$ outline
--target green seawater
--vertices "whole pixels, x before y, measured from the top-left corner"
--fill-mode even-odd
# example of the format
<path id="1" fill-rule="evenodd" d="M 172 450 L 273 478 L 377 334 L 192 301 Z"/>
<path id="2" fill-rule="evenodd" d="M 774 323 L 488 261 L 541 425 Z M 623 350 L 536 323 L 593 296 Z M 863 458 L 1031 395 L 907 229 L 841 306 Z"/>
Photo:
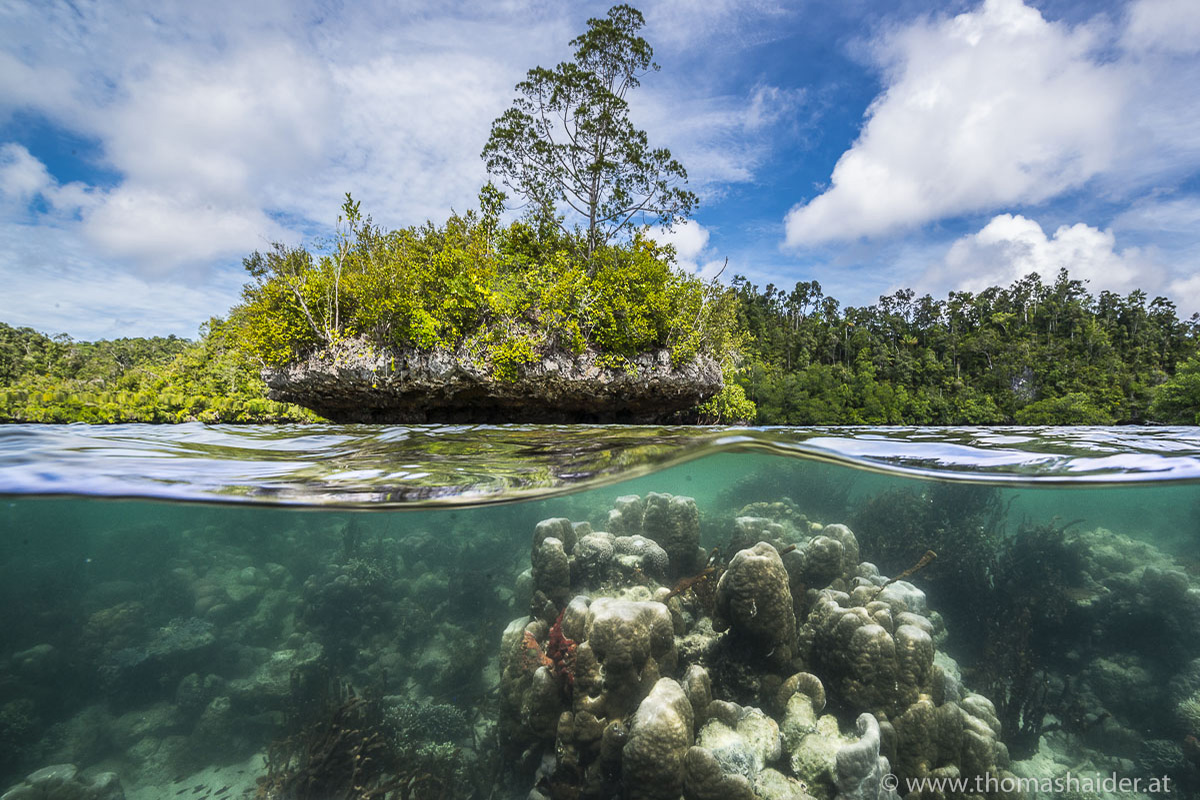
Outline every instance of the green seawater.
<path id="1" fill-rule="evenodd" d="M 342 798 L 889 797 L 890 781 L 967 780 L 941 790 L 944 797 L 1199 797 L 1200 772 L 1200 450 L 1195 429 L 1143 432 L 938 431 L 730 431 L 473 429 L 178 430 L 70 428 L 0 430 L 0 797 L 25 798 Z"/>

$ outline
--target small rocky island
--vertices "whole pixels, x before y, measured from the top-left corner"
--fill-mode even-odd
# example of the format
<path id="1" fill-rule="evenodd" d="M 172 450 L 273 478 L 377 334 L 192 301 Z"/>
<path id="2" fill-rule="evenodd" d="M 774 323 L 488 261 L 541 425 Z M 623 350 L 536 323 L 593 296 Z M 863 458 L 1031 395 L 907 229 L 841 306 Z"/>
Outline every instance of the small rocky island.
<path id="1" fill-rule="evenodd" d="M 680 420 L 683 413 L 715 395 L 722 387 L 722 370 L 716 360 L 703 354 L 676 366 L 666 348 L 657 348 L 629 358 L 625 367 L 606 367 L 593 349 L 579 355 L 560 349 L 521 367 L 512 380 L 499 377 L 487 360 L 474 357 L 464 349 L 428 351 L 374 347 L 364 338 L 344 340 L 290 364 L 263 370 L 271 399 L 299 404 L 338 423 L 600 423 L 655 424 Z"/>

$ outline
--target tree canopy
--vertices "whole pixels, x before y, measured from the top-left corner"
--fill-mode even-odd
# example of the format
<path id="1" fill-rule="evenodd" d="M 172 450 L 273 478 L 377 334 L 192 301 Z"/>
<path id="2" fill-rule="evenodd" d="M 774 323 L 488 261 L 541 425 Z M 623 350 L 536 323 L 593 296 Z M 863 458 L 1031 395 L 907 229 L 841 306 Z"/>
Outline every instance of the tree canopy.
<path id="1" fill-rule="evenodd" d="M 1156 421 L 1194 423 L 1200 410 L 1200 394 L 1196 356 L 1200 317 L 1180 321 L 1173 303 L 1162 296 L 1151 300 L 1139 289 L 1122 296 L 1106 291 L 1095 296 L 1063 270 L 1051 284 L 1031 274 L 1006 287 L 990 287 L 978 293 L 951 292 L 944 300 L 902 289 L 867 307 L 843 307 L 814 281 L 799 282 L 789 291 L 769 284 L 764 290 L 737 276 L 732 283 L 739 299 L 739 319 L 752 340 L 739 382 L 758 408 L 759 424 L 1105 424 Z"/>
<path id="2" fill-rule="evenodd" d="M 652 224 L 670 226 L 688 216 L 698 200 L 685 187 L 688 173 L 667 149 L 650 147 L 646 133 L 631 124 L 626 96 L 648 71 L 657 70 L 651 46 L 638 34 L 645 22 L 640 12 L 628 5 L 616 5 L 601 19 L 588 19 L 588 31 L 571 41 L 576 57 L 551 69 L 535 66 L 516 87 L 519 94 L 512 107 L 494 122 L 482 155 L 489 171 L 529 204 L 532 215 L 564 225 L 556 211 L 561 203 L 586 220 L 586 249 L 589 254 L 639 225 Z"/>
<path id="3" fill-rule="evenodd" d="M 581 233 L 538 229 L 523 221 L 500 225 L 492 191 L 484 188 L 480 209 L 450 216 L 446 223 L 383 231 L 359 214 L 356 203 L 348 196 L 333 246 L 323 254 L 281 245 L 244 259 L 252 281 L 244 288 L 242 305 L 236 310 L 243 348 L 266 366 L 281 366 L 326 347 L 339 339 L 362 336 L 377 346 L 461 352 L 490 365 L 500 379 L 514 378 L 517 370 L 553 350 L 595 351 L 607 366 L 623 367 L 634 354 L 667 347 L 677 364 L 704 353 L 726 362 L 737 349 L 733 292 L 677 270 L 672 251 L 637 233 L 629 242 L 601 245 L 586 256 Z"/>

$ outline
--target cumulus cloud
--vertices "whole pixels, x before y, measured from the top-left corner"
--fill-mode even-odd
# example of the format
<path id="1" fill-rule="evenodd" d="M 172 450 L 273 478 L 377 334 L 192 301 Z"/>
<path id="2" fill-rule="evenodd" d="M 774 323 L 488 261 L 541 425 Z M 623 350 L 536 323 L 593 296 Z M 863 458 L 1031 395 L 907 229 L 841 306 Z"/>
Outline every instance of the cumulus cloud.
<path id="1" fill-rule="evenodd" d="M 1045 20 L 1038 11 L 1017 0 L 986 0 L 978 9 L 947 19 L 921 20 L 876 42 L 873 53 L 886 74 L 886 90 L 871 104 L 859 139 L 836 163 L 828 190 L 790 211 L 786 218 L 786 243 L 793 246 L 878 234 L 948 216 L 1010 204 L 1038 202 L 1080 185 L 1111 165 L 1116 145 L 1114 129 L 1129 90 L 1121 71 L 1092 58 L 1097 33 L 1087 25 L 1072 28 Z"/>
<path id="2" fill-rule="evenodd" d="M 1200 18 L 1193 0 L 1141 0 L 1130 5 L 1128 21 L 1123 40 L 1126 47 L 1133 50 L 1148 51 L 1154 50 L 1178 53 L 1194 53 L 1200 50 Z"/>
<path id="3" fill-rule="evenodd" d="M 4 287 L 2 309 L 4 322 L 53 333 L 66 332 L 77 338 L 90 339 L 173 334 L 194 337 L 200 324 L 211 316 L 223 313 L 239 296 L 240 276 L 204 271 L 198 281 L 194 275 L 170 277 L 136 275 L 119 262 L 97 257 L 93 247 L 55 225 L 43 224 L 32 225 L 0 222 L 0 247 L 8 257 L 0 260 L 0 282 Z"/>
<path id="4" fill-rule="evenodd" d="M 5 210 L 20 215 L 32 203 L 39 200 L 51 211 L 65 218 L 69 218 L 87 208 L 94 206 L 97 201 L 96 193 L 80 181 L 62 185 L 51 175 L 45 165 L 19 143 L 9 142 L 0 146 L 0 200 L 4 205 Z"/>
<path id="5" fill-rule="evenodd" d="M 32 156 L 24 146 L 14 142 L 9 142 L 0 147 L 0 193 L 13 200 L 27 202 L 51 186 L 53 180 L 42 162 Z"/>
<path id="6" fill-rule="evenodd" d="M 1126 293 L 1136 288 L 1152 290 L 1162 282 L 1157 266 L 1140 248 L 1130 247 L 1118 250 L 1112 230 L 1100 230 L 1082 223 L 1062 226 L 1048 236 L 1039 223 L 1020 215 L 1003 214 L 995 217 L 979 231 L 962 237 L 949 248 L 942 266 L 928 274 L 925 281 L 967 291 L 978 291 L 993 285 L 1005 286 L 1034 272 L 1046 282 L 1053 282 L 1061 269 L 1067 269 L 1073 279 L 1087 280 L 1089 291 L 1095 293 L 1105 290 Z"/>
<path id="7" fill-rule="evenodd" d="M 670 245 L 675 249 L 677 266 L 684 271 L 708 280 L 716 275 L 724 268 L 725 260 L 716 258 L 709 245 L 710 231 L 694 219 L 676 225 L 670 230 L 662 228 L 654 228 L 649 231 L 650 237 L 660 244 Z"/>

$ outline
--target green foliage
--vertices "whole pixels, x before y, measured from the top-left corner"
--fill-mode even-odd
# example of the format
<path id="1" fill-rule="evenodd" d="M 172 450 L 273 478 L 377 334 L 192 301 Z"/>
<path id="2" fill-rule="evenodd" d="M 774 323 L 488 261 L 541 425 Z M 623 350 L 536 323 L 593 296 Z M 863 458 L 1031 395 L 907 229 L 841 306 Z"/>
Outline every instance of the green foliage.
<path id="1" fill-rule="evenodd" d="M 1150 406 L 1150 411 L 1153 418 L 1170 424 L 1200 425 L 1200 358 L 1193 356 L 1179 366 L 1174 376 L 1162 384 L 1155 393 Z"/>
<path id="2" fill-rule="evenodd" d="M 68 423 L 177 422 L 276 422 L 316 420 L 309 411 L 265 399 L 266 389 L 252 361 L 231 341 L 229 324 L 214 318 L 204 327 L 200 341 L 194 343 L 174 337 L 135 338 L 77 343 L 65 336 L 52 339 L 27 328 L 15 329 L 0 322 L 0 414 L 0 421 Z"/>
<path id="3" fill-rule="evenodd" d="M 657 70 L 651 46 L 638 34 L 645 22 L 640 12 L 627 5 L 616 5 L 601 19 L 588 19 L 588 31 L 571 41 L 576 58 L 551 69 L 535 67 L 516 88 L 519 94 L 512 108 L 495 120 L 482 154 L 490 171 L 527 202 L 541 225 L 560 224 L 555 206 L 566 205 L 587 221 L 585 248 L 589 254 L 638 225 L 659 222 L 668 226 L 688 216 L 698 199 L 679 185 L 686 184 L 687 173 L 666 148 L 650 148 L 646 133 L 633 127 L 629 120 L 626 96 L 649 70 Z"/>
<path id="4" fill-rule="evenodd" d="M 1034 402 L 1018 410 L 1015 415 L 1017 423 L 1025 425 L 1111 425 L 1114 420 L 1111 414 L 1100 408 L 1088 394 L 1083 392 L 1072 392 L 1060 397 L 1048 398 Z"/>
<path id="5" fill-rule="evenodd" d="M 1148 302 L 1144 292 L 1091 294 L 1063 271 L 1051 285 L 1031 274 L 1007 287 L 991 287 L 977 294 L 953 292 L 943 301 L 902 289 L 865 308 L 843 308 L 815 282 L 798 282 L 790 293 L 769 284 L 764 291 L 737 276 L 733 282 L 740 327 L 751 337 L 745 362 L 735 379 L 758 408 L 758 424 L 999 424 L 1080 425 L 1161 421 L 1194 424 L 1200 411 L 1200 363 L 1194 363 L 1200 317 L 1179 321 L 1173 303 L 1161 297 Z"/>
<path id="6" fill-rule="evenodd" d="M 725 424 L 742 422 L 752 419 L 756 412 L 755 404 L 746 397 L 744 389 L 739 385 L 727 379 L 720 392 L 698 407 L 700 421 L 706 424 Z"/>
<path id="7" fill-rule="evenodd" d="M 580 234 L 543 230 L 525 220 L 501 227 L 497 218 L 498 193 L 490 185 L 481 192 L 481 210 L 453 216 L 445 224 L 383 232 L 357 214 L 357 204 L 348 198 L 333 254 L 321 256 L 279 245 L 244 260 L 253 281 L 243 289 L 243 302 L 236 310 L 239 341 L 246 353 L 267 367 L 290 363 L 347 337 L 362 336 L 381 346 L 462 352 L 485 360 L 500 380 L 514 380 L 522 368 L 554 350 L 595 351 L 603 365 L 624 366 L 639 352 L 666 347 L 678 364 L 704 353 L 728 362 L 743 344 L 736 331 L 736 298 L 728 291 L 677 271 L 673 251 L 637 234 L 628 242 L 598 246 L 587 260 Z"/>

